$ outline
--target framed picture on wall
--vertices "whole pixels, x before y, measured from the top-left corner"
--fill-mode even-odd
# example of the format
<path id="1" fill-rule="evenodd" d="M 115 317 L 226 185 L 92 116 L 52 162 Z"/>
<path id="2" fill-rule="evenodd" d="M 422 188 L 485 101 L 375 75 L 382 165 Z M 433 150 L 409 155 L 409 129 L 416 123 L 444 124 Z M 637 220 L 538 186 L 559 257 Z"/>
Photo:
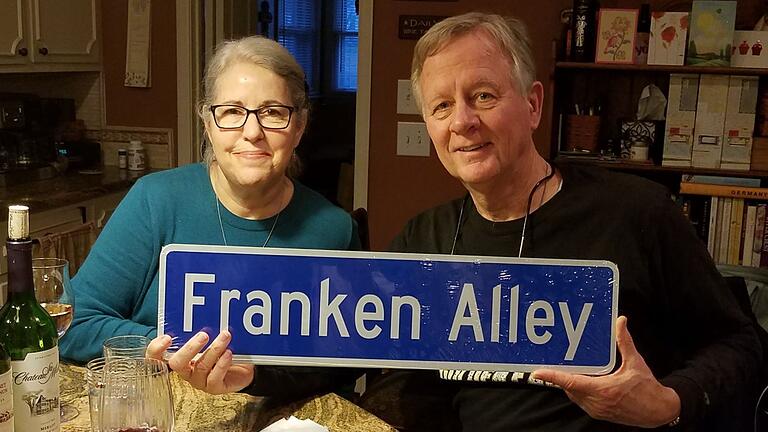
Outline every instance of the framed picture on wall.
<path id="1" fill-rule="evenodd" d="M 639 10 L 633 9 L 601 8 L 598 15 L 598 26 L 595 59 L 595 63 L 633 63 L 633 57 Z"/>

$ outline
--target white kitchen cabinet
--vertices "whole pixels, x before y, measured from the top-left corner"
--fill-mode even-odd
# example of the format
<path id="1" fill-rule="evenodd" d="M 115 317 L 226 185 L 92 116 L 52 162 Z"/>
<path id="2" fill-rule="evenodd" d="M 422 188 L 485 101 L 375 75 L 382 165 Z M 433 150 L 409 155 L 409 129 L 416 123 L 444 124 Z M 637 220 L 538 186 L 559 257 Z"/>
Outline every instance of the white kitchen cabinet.
<path id="1" fill-rule="evenodd" d="M 3 0 L 0 4 L 0 72 L 88 71 L 98 71 L 100 67 L 100 0 Z"/>
<path id="2" fill-rule="evenodd" d="M 25 33 L 28 27 L 25 22 L 27 14 L 26 10 L 28 5 L 28 0 L 7 0 L 0 3 L 0 65 L 23 65 L 29 62 L 30 57 L 25 38 Z"/>

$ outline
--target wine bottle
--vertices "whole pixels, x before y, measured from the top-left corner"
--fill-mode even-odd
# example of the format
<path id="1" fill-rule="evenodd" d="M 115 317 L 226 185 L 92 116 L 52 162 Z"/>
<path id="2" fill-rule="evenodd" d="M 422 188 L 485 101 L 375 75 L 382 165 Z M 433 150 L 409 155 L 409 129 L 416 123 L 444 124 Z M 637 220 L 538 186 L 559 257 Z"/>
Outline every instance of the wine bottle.
<path id="1" fill-rule="evenodd" d="M 8 293 L 7 302 L 0 311 L 0 339 L 4 342 L 11 359 L 13 403 L 14 409 L 14 425 L 16 432 L 56 432 L 60 430 L 59 393 L 58 370 L 59 363 L 57 331 L 53 320 L 35 298 L 32 271 L 32 241 L 29 235 L 29 212 L 27 206 L 9 206 L 8 239 L 6 243 L 8 267 Z"/>
<path id="2" fill-rule="evenodd" d="M 571 60 L 579 62 L 590 62 L 594 61 L 594 53 L 596 29 L 595 17 L 596 11 L 596 0 L 574 0 L 571 21 L 572 28 L 571 35 Z"/>
<path id="3" fill-rule="evenodd" d="M 11 369 L 11 360 L 9 354 L 2 344 L 0 344 L 0 432 L 13 432 L 14 428 L 13 420 L 13 409 Z"/>

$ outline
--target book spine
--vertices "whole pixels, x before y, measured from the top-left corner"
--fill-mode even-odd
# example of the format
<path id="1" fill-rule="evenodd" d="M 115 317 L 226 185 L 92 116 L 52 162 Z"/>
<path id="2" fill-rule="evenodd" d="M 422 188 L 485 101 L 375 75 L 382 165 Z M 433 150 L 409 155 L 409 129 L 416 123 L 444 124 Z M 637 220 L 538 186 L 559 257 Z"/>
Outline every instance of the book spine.
<path id="1" fill-rule="evenodd" d="M 721 224 L 721 235 L 718 253 L 716 262 L 720 264 L 728 264 L 729 237 L 731 224 L 730 224 L 732 208 L 732 198 L 728 198 L 724 200 Z"/>
<path id="2" fill-rule="evenodd" d="M 708 197 L 703 197 L 704 199 L 700 201 L 701 209 L 699 219 L 699 236 L 705 243 L 708 242 L 709 234 L 709 225 L 711 209 L 711 199 Z"/>
<path id="3" fill-rule="evenodd" d="M 741 265 L 746 266 L 752 266 L 752 260 L 754 240 L 757 205 L 749 204 L 745 216 L 745 221 L 743 233 L 744 233 L 744 239 L 741 260 L 742 261 Z"/>
<path id="4" fill-rule="evenodd" d="M 761 267 L 761 258 L 764 239 L 764 231 L 766 215 L 766 209 L 768 205 L 764 204 L 759 204 L 757 207 L 755 225 L 755 230 L 753 242 L 753 246 L 752 267 Z"/>
<path id="5" fill-rule="evenodd" d="M 705 195 L 726 197 L 733 198 L 738 198 L 762 200 L 768 200 L 768 188 L 761 188 L 721 185 L 682 182 L 680 185 L 680 194 Z"/>
<path id="6" fill-rule="evenodd" d="M 766 209 L 763 226 L 763 233 L 761 254 L 760 261 L 760 267 L 768 267 L 768 206 Z"/>
<path id="7" fill-rule="evenodd" d="M 710 255 L 714 259 L 715 256 L 714 253 L 716 245 L 717 219 L 718 213 L 718 206 L 721 205 L 721 197 L 714 196 L 710 198 L 710 210 L 708 228 L 708 233 L 707 244 Z"/>
<path id="8" fill-rule="evenodd" d="M 728 198 L 720 197 L 719 200 L 717 212 L 715 232 L 715 238 L 714 249 L 712 255 L 713 260 L 717 263 L 719 263 L 719 253 L 722 242 L 722 237 L 723 215 L 724 209 Z"/>
<path id="9" fill-rule="evenodd" d="M 734 199 L 732 204 L 729 237 L 727 260 L 726 263 L 732 265 L 739 265 L 739 252 L 742 236 L 741 232 L 742 230 L 744 203 L 744 199 Z"/>
<path id="10" fill-rule="evenodd" d="M 709 175 L 689 174 L 682 174 L 681 178 L 681 182 L 688 183 L 710 184 L 719 185 L 750 187 L 760 187 L 762 181 L 758 178 L 734 177 L 713 176 Z"/>

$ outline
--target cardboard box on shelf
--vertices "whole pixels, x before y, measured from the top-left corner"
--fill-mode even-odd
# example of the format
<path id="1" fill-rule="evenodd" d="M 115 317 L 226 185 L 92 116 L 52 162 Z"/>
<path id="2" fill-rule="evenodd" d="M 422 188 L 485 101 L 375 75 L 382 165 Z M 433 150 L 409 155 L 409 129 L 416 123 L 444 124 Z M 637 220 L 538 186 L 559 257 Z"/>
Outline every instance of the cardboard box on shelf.
<path id="1" fill-rule="evenodd" d="M 723 135 L 723 143 L 720 166 L 722 169 L 749 170 L 751 157 L 758 89 L 758 76 L 746 76 L 732 75 L 729 79 L 729 84 Z"/>
<path id="2" fill-rule="evenodd" d="M 671 74 L 670 78 L 666 119 L 664 146 L 662 161 L 662 166 L 691 167 L 691 162 L 698 93 L 699 89 L 699 74 Z"/>
<path id="3" fill-rule="evenodd" d="M 723 130 L 725 122 L 725 107 L 728 95 L 729 81 L 729 75 L 723 75 L 701 74 L 700 80 L 696 115 L 692 157 L 692 166 L 707 168 L 720 168 L 723 137 Z"/>

